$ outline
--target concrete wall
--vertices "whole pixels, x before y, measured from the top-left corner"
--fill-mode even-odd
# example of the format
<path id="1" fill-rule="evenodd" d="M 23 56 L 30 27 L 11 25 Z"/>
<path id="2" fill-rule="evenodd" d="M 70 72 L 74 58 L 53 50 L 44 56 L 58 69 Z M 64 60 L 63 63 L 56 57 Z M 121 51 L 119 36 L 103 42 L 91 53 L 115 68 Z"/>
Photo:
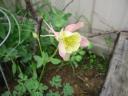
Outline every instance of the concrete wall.
<path id="1" fill-rule="evenodd" d="M 81 15 L 86 17 L 86 19 L 84 19 L 85 25 L 84 31 L 82 31 L 82 34 L 86 33 L 84 32 L 91 34 L 92 31 L 94 33 L 96 33 L 100 31 L 96 31 L 96 29 L 100 30 L 104 30 L 99 33 L 101 33 L 105 31 L 122 30 L 128 30 L 128 0 L 73 0 L 72 4 L 70 4 L 65 11 L 68 12 L 72 13 L 73 15 L 70 19 L 71 24 L 74 20 L 75 22 L 77 17 L 81 16 Z M 107 55 L 105 54 L 109 55 L 109 52 L 110 54 L 113 47 L 116 36 L 117 35 L 111 34 L 113 35 L 101 36 L 95 37 L 90 39 L 94 44 L 95 46 L 94 51 L 95 49 L 97 53 L 104 56 L 104 54 Z M 51 0 L 53 5 L 61 9 L 63 9 L 63 8 L 67 3 L 71 1 L 72 0 Z M 87 20 L 91 23 L 92 26 L 91 27 L 93 28 L 91 32 L 90 33 L 90 30 L 88 29 L 90 25 L 88 25 Z"/>
<path id="2" fill-rule="evenodd" d="M 87 17 L 90 22 L 92 18 L 92 13 L 93 15 L 93 28 L 96 28 L 105 30 L 109 30 L 109 29 L 106 25 L 101 22 L 102 21 L 103 21 L 108 24 L 114 27 L 115 29 L 120 30 L 128 30 L 128 0 L 74 0 L 66 10 L 66 12 L 70 12 L 74 15 L 72 16 L 78 16 L 83 15 Z M 63 9 L 63 8 L 67 3 L 71 1 L 72 0 L 51 0 L 52 4 L 57 7 L 61 9 Z M 94 6 L 94 12 L 92 12 L 93 8 Z"/>

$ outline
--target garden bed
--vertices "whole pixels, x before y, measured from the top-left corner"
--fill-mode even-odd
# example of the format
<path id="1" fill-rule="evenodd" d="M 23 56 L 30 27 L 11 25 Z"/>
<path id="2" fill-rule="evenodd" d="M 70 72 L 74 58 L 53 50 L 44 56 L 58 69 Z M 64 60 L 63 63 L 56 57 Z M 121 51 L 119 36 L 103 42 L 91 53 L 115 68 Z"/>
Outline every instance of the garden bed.
<path id="1" fill-rule="evenodd" d="M 76 68 L 71 66 L 71 64 L 69 63 L 60 65 L 48 64 L 43 77 L 41 81 L 44 84 L 48 86 L 48 90 L 44 91 L 47 93 L 52 92 L 58 93 L 61 95 L 54 95 L 57 96 L 63 96 L 63 88 L 64 84 L 70 84 L 70 85 L 72 89 L 66 89 L 70 91 L 74 90 L 72 96 L 99 96 L 99 94 L 101 90 L 102 86 L 104 83 L 107 70 L 107 68 L 108 64 L 107 64 L 105 59 L 96 55 L 92 52 L 90 50 L 84 50 L 83 52 L 85 51 L 85 53 L 83 57 L 81 62 L 77 62 L 78 66 Z M 9 76 L 8 72 L 12 70 L 5 70 L 5 71 L 10 89 L 13 91 L 15 88 L 15 87 L 17 84 L 16 80 L 12 79 L 11 79 L 13 75 L 14 74 L 10 74 Z M 6 87 L 3 80 L 1 82 L 0 88 L 0 92 L 4 92 L 6 88 Z M 60 87 L 56 87 L 56 85 L 52 86 L 51 81 L 55 83 L 55 81 L 58 80 L 56 83 L 59 84 L 60 82 L 61 86 Z M 3 67 L 7 69 L 6 66 L 3 66 Z M 47 95 L 50 96 L 54 96 L 52 95 Z"/>
<path id="2" fill-rule="evenodd" d="M 109 96 L 110 94 L 116 96 L 127 96 L 126 91 L 127 93 L 127 64 L 127 54 L 128 50 L 127 49 L 128 46 L 127 35 L 128 37 L 127 33 L 121 33 L 121 34 L 116 44 L 115 49 L 113 52 L 112 59 L 111 57 L 110 65 L 107 77 L 106 79 L 106 75 L 108 66 L 107 60 L 102 57 L 97 56 L 97 55 L 90 50 L 87 50 L 79 49 L 79 51 L 75 53 L 71 56 L 71 59 L 78 61 L 75 64 L 70 62 L 64 62 L 60 65 L 57 65 L 49 63 L 46 67 L 47 67 L 41 80 L 41 83 L 46 85 L 45 86 L 46 90 L 44 92 L 45 95 L 48 96 L 95 96 L 105 96 Z M 11 70 L 4 64 L 2 65 L 3 69 L 5 68 L 4 72 L 8 81 L 9 87 L 11 90 L 12 92 L 15 88 L 16 85 L 17 87 L 18 82 L 16 82 L 16 79 L 13 79 L 13 74 L 11 74 Z M 0 92 L 3 93 L 6 89 L 4 82 L 4 81 L 1 76 L 0 87 Z M 85 53 L 82 55 L 82 59 L 79 61 L 77 55 L 83 53 Z M 32 96 L 27 93 L 23 96 Z M 31 79 L 27 79 L 30 81 L 31 81 Z M 64 94 L 68 94 L 69 95 L 64 95 Z M 5 96 L 7 95 L 3 95 L 1 96 Z M 112 88 L 111 89 L 111 90 L 108 89 Z M 104 87 L 103 85 L 104 83 Z M 47 85 L 47 89 L 46 87 Z"/>
<path id="3" fill-rule="evenodd" d="M 2 19 L 0 19 L 1 24 L 0 29 L 1 27 L 0 35 L 1 33 L 0 40 L 1 40 L 0 47 L 0 73 L 1 71 L 0 78 L 0 92 L 1 96 L 98 96 L 105 80 L 107 70 L 108 66 L 108 61 L 106 58 L 98 56 L 92 52 L 91 48 L 93 48 L 93 43 L 86 37 L 82 35 L 78 32 L 80 28 L 84 27 L 84 22 L 80 21 L 73 24 L 68 25 L 68 19 L 71 15 L 70 13 L 66 13 L 63 11 L 51 6 L 51 3 L 46 0 L 44 1 L 47 4 L 39 8 L 38 6 L 36 10 L 30 0 L 25 0 L 26 6 L 26 10 L 18 8 L 16 14 L 14 14 L 4 8 L 0 8 L 1 13 L 0 15 Z"/>

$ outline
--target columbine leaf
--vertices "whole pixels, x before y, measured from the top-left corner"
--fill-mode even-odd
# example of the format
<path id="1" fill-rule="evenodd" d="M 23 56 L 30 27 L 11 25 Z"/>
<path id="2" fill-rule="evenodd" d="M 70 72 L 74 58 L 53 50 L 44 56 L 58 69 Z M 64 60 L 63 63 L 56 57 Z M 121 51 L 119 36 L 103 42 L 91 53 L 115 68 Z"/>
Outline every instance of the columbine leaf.
<path id="1" fill-rule="evenodd" d="M 51 58 L 50 60 L 52 64 L 53 64 L 57 65 L 61 63 L 61 60 L 56 58 Z"/>
<path id="2" fill-rule="evenodd" d="M 54 87 L 58 88 L 61 87 L 61 82 L 62 80 L 60 76 L 59 75 L 55 75 L 57 76 L 54 76 L 50 82 L 51 86 Z"/>
<path id="3" fill-rule="evenodd" d="M 15 75 L 17 68 L 16 63 L 13 63 L 12 66 L 12 71 L 13 75 Z"/>
<path id="4" fill-rule="evenodd" d="M 64 96 L 73 96 L 73 91 L 74 93 L 73 88 L 69 83 L 68 84 L 67 82 L 64 86 L 63 90 Z"/>
<path id="5" fill-rule="evenodd" d="M 80 55 L 76 55 L 76 58 L 75 58 L 77 62 L 80 62 L 82 60 L 82 56 Z"/>
<path id="6" fill-rule="evenodd" d="M 37 68 L 39 68 L 43 65 L 43 61 L 42 57 L 35 55 L 34 58 L 37 63 Z"/>
<path id="7" fill-rule="evenodd" d="M 45 65 L 48 61 L 49 58 L 47 53 L 46 52 L 42 52 L 42 57 L 37 55 L 34 56 L 34 58 L 37 63 L 37 68 L 39 68 L 43 66 L 45 66 Z"/>
<path id="8" fill-rule="evenodd" d="M 47 53 L 46 52 L 42 52 L 43 65 L 45 65 L 48 61 L 49 57 Z"/>
<path id="9" fill-rule="evenodd" d="M 88 46 L 88 49 L 92 49 L 94 46 L 91 42 Z"/>
<path id="10" fill-rule="evenodd" d="M 49 94 L 48 92 L 46 96 L 60 96 L 59 92 L 54 92 L 50 91 Z"/>

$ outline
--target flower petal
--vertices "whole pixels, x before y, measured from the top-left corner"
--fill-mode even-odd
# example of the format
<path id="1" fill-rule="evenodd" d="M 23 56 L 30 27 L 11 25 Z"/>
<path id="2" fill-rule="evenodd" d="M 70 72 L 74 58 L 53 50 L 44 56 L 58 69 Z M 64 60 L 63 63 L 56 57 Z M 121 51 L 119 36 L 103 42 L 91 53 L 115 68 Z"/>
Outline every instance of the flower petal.
<path id="1" fill-rule="evenodd" d="M 63 41 L 63 44 L 67 53 L 71 53 L 77 51 L 79 49 L 81 40 L 81 37 L 79 33 L 76 32 L 74 33 L 71 34 L 73 35 L 65 37 L 62 41 Z"/>
<path id="2" fill-rule="evenodd" d="M 62 42 L 59 42 L 58 49 L 59 47 L 59 54 L 63 59 L 64 60 L 66 61 L 69 60 L 70 56 L 70 54 L 66 52 L 66 51 Z"/>
<path id="3" fill-rule="evenodd" d="M 50 30 L 48 30 L 54 34 L 56 39 L 58 40 L 59 34 L 59 32 L 57 32 L 52 28 L 54 27 L 50 27 L 49 26 Z"/>
<path id="4" fill-rule="evenodd" d="M 87 47 L 89 44 L 89 42 L 87 38 L 83 36 L 81 36 L 81 40 L 80 45 L 82 47 Z"/>
<path id="5" fill-rule="evenodd" d="M 58 39 L 60 40 L 68 36 L 72 35 L 72 32 L 66 31 L 65 32 L 62 28 L 61 31 L 59 33 L 59 38 Z"/>
<path id="6" fill-rule="evenodd" d="M 55 37 L 58 41 L 59 36 L 59 32 L 54 32 Z"/>
<path id="7" fill-rule="evenodd" d="M 84 23 L 83 22 L 79 22 L 75 24 L 72 24 L 68 25 L 65 29 L 65 31 L 69 31 L 72 32 L 79 29 L 84 26 Z"/>

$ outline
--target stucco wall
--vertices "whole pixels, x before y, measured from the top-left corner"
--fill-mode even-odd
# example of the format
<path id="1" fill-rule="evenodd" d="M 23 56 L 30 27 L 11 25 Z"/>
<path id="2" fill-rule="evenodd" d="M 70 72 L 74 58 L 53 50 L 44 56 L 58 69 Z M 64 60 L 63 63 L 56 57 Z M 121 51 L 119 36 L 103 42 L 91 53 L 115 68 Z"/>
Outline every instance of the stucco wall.
<path id="1" fill-rule="evenodd" d="M 100 31 L 101 33 L 105 31 L 120 30 L 128 30 L 128 0 L 73 0 L 73 2 L 69 5 L 65 11 L 68 12 L 72 13 L 73 15 L 70 19 L 70 21 L 71 23 L 77 20 L 75 18 L 80 16 L 82 15 L 86 17 L 86 20 L 84 19 L 85 24 L 87 20 L 92 24 L 92 31 L 91 31 L 86 28 L 89 28 L 87 24 L 85 26 L 84 31 L 83 29 L 82 34 L 85 34 L 85 32 L 91 33 L 91 32 L 95 33 L 100 32 L 95 30 L 95 29 L 102 30 L 104 31 Z M 96 52 L 102 55 L 111 53 L 111 51 L 113 47 L 116 36 L 117 35 L 111 34 L 113 35 L 104 36 L 100 36 L 93 38 L 89 39 L 94 43 L 96 50 L 98 49 L 100 50 Z M 66 4 L 72 0 L 51 0 L 53 5 L 61 9 L 63 9 Z M 111 38 L 111 40 L 108 40 L 108 41 L 104 38 Z M 110 43 L 112 44 L 108 44 L 108 42 Z"/>

